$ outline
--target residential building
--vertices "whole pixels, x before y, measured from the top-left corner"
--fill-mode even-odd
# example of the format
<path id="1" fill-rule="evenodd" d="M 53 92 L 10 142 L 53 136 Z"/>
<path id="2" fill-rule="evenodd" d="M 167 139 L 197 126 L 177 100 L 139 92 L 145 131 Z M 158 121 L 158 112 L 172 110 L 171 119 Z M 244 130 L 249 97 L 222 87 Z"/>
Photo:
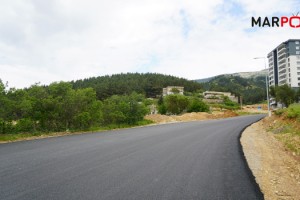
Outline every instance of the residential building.
<path id="1" fill-rule="evenodd" d="M 163 88 L 163 96 L 166 96 L 172 94 L 179 94 L 183 95 L 184 91 L 184 87 L 176 86 L 169 86 L 165 88 Z"/>
<path id="2" fill-rule="evenodd" d="M 269 86 L 273 86 L 282 85 L 286 84 L 293 88 L 297 88 L 300 87 L 300 39 L 291 39 L 282 43 L 273 50 L 268 54 L 269 72 Z"/>
<path id="3" fill-rule="evenodd" d="M 269 66 L 268 68 L 269 86 L 278 86 L 286 84 L 295 89 L 300 87 L 300 39 L 291 39 L 284 42 L 279 45 L 267 55 L 268 59 Z M 270 98 L 270 104 L 272 108 L 279 106 L 280 102 L 277 103 L 274 98 Z"/>

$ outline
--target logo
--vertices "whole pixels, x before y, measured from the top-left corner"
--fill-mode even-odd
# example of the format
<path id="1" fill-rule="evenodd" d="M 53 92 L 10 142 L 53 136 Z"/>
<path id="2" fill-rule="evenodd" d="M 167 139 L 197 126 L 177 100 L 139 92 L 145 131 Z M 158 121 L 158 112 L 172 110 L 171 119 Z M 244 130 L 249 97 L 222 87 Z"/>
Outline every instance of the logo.
<path id="1" fill-rule="evenodd" d="M 263 17 L 265 18 L 259 17 L 258 18 L 252 17 L 251 19 L 251 23 L 252 27 L 285 27 L 296 28 L 300 28 L 300 16 L 298 16 L 299 12 L 295 15 L 293 13 L 291 17 L 284 16 L 278 17 L 275 16 L 271 17 Z"/>

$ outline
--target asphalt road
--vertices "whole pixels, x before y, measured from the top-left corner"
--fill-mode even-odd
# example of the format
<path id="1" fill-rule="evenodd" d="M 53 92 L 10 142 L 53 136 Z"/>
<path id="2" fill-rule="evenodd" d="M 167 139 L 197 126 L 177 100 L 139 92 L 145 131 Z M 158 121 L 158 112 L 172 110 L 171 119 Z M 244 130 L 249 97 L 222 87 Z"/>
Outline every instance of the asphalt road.
<path id="1" fill-rule="evenodd" d="M 216 199 L 245 200 L 264 199 L 251 174 L 244 159 L 239 140 L 241 131 L 247 126 L 265 116 L 256 115 L 217 120 L 170 124 L 90 134 L 77 135 L 5 144 L 0 144 L 0 199 L 45 200 L 49 199 L 76 200 L 100 199 L 119 200 L 169 199 L 176 200 L 195 199 L 212 200 Z"/>

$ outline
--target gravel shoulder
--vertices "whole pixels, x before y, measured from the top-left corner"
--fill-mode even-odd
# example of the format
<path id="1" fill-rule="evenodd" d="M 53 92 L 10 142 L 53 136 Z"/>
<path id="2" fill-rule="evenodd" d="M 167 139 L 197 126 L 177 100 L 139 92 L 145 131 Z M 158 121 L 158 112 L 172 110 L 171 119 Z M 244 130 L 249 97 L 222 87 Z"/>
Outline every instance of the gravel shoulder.
<path id="1" fill-rule="evenodd" d="M 266 131 L 264 124 L 264 119 L 250 126 L 242 133 L 241 142 L 246 159 L 251 170 L 266 200 L 300 200 L 300 165 L 299 158 L 286 150 L 283 144 L 275 138 L 273 133 Z"/>

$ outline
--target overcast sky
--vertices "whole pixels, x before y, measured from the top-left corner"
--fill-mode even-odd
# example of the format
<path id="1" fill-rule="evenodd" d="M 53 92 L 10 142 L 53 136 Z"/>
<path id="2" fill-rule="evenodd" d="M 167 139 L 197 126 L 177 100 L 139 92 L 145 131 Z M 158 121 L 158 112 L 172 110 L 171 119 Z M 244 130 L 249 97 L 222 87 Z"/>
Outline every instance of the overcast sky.
<path id="1" fill-rule="evenodd" d="M 38 82 L 42 84 L 48 84 L 55 81 L 69 81 L 96 76 L 109 75 L 117 73 L 136 72 L 154 72 L 173 75 L 190 79 L 203 78 L 225 73 L 256 71 L 264 68 L 264 60 L 253 60 L 253 57 L 264 56 L 282 42 L 291 39 L 300 38 L 300 29 L 284 28 L 251 28 L 251 17 L 268 16 L 290 16 L 300 11 L 300 0 L 211 0 L 207 1 L 193 0 L 92 0 L 0 0 L 0 78 L 4 82 L 8 81 L 9 87 L 23 88 Z"/>

